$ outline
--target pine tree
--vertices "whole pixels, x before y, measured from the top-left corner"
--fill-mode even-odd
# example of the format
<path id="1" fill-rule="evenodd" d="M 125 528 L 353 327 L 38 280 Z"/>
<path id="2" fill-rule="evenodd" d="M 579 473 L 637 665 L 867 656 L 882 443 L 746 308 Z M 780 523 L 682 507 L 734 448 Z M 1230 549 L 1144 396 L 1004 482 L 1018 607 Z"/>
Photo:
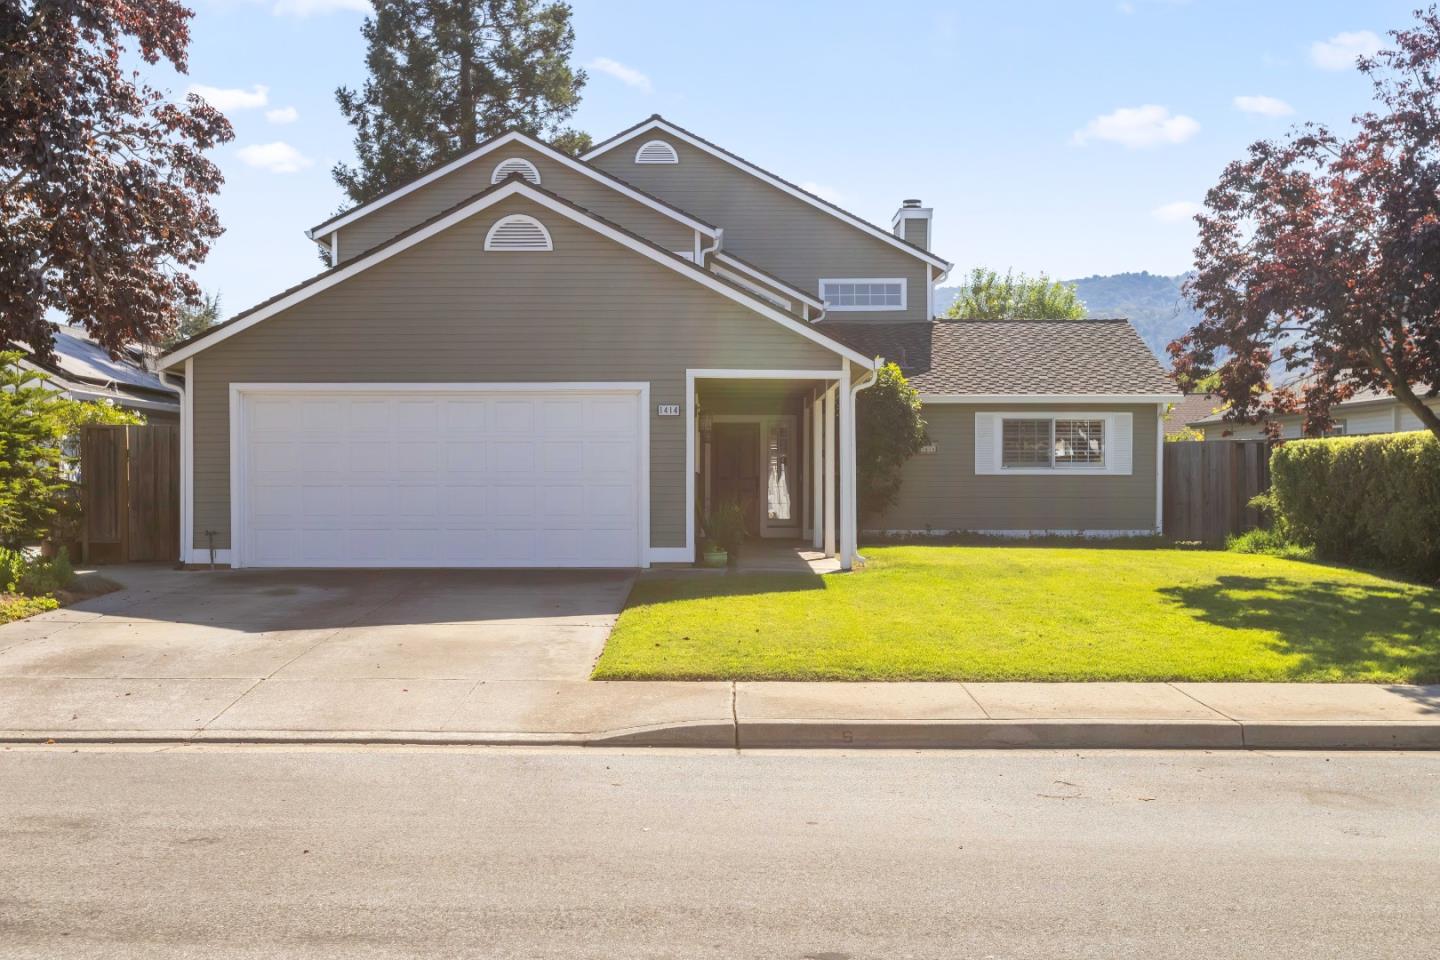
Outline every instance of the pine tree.
<path id="1" fill-rule="evenodd" d="M 361 91 L 340 87 L 335 93 L 342 113 L 355 128 L 356 166 L 336 164 L 332 175 L 354 203 L 363 203 L 497 135 L 514 129 L 546 139 L 567 152 L 578 153 L 589 147 L 590 136 L 565 126 L 578 106 L 587 74 L 569 65 L 575 37 L 568 3 L 546 0 L 374 0 L 375 15 L 367 17 L 362 32 L 368 44 L 367 65 L 370 74 Z"/>

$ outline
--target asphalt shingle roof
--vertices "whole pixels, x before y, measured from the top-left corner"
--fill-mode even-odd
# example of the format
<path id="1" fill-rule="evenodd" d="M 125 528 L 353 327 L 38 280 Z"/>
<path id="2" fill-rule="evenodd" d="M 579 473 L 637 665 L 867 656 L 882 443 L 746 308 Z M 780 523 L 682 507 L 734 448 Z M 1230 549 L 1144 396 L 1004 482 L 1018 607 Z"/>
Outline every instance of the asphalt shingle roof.
<path id="1" fill-rule="evenodd" d="M 824 321 L 817 328 L 859 351 L 898 363 L 912 384 L 921 394 L 999 395 L 1132 395 L 1179 394 L 1179 390 L 1127 319 L 1088 319 L 1068 321 L 1032 320 L 918 322 L 894 324 Z"/>

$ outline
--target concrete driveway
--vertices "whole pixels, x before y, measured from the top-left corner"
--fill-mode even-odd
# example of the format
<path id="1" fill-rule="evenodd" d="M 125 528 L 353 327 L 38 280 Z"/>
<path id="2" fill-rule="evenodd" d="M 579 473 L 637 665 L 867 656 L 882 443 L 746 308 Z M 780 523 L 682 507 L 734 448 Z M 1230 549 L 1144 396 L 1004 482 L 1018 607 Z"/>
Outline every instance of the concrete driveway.
<path id="1" fill-rule="evenodd" d="M 616 713 L 614 696 L 602 697 L 587 678 L 629 593 L 632 573 L 601 571 L 252 571 L 192 572 L 137 566 L 104 570 L 127 588 L 82 604 L 0 627 L 0 731 L 108 732 L 114 734 L 239 736 L 270 731 L 329 733 L 466 731 L 581 733 L 697 718 L 697 696 L 704 700 L 703 718 L 729 719 L 728 684 L 706 692 L 685 684 L 635 684 L 632 713 Z"/>

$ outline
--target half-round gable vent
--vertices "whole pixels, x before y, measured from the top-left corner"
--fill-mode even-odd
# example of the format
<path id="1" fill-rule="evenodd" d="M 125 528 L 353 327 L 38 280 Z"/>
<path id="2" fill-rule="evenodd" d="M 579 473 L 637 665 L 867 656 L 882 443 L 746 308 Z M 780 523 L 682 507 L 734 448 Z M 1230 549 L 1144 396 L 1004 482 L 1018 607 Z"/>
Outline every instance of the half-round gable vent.
<path id="1" fill-rule="evenodd" d="M 552 239 L 543 224 L 528 215 L 516 214 L 503 217 L 492 226 L 487 234 L 484 247 L 485 251 L 510 252 L 553 251 Z"/>
<path id="2" fill-rule="evenodd" d="M 677 153 L 673 146 L 664 140 L 652 140 L 643 144 L 636 153 L 635 160 L 636 164 L 675 164 L 679 162 Z"/>
<path id="3" fill-rule="evenodd" d="M 539 186 L 542 180 L 537 169 L 528 159 L 513 157 L 504 160 L 495 167 L 491 180 L 492 184 L 497 184 L 514 174 L 518 174 L 531 183 Z"/>

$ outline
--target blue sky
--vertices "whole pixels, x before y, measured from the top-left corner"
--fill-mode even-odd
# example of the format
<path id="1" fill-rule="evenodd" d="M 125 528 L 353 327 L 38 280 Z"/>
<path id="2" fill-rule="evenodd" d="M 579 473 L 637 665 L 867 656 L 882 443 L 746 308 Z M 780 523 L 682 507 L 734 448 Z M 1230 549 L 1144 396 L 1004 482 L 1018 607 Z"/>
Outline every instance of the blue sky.
<path id="1" fill-rule="evenodd" d="M 1388 30 L 1408 24 L 1416 0 L 1009 0 L 1005 2 L 747 2 L 696 4 L 634 0 L 575 0 L 576 60 L 592 74 L 575 124 L 600 139 L 656 112 L 883 225 L 903 198 L 919 197 L 935 209 L 935 250 L 962 269 L 978 264 L 1069 277 L 1134 270 L 1173 273 L 1188 269 L 1194 236 L 1189 214 L 1223 166 L 1254 139 L 1279 134 L 1297 120 L 1342 123 L 1368 102 L 1368 86 L 1348 63 Z M 203 287 L 222 294 L 228 315 L 315 273 L 320 263 L 302 231 L 342 206 L 329 168 L 351 157 L 351 132 L 334 106 L 334 87 L 363 82 L 362 0 L 197 0 L 189 77 L 155 77 L 178 94 L 192 84 L 207 86 L 235 124 L 236 140 L 215 154 L 227 181 L 217 204 L 227 230 L 198 274 Z"/>

